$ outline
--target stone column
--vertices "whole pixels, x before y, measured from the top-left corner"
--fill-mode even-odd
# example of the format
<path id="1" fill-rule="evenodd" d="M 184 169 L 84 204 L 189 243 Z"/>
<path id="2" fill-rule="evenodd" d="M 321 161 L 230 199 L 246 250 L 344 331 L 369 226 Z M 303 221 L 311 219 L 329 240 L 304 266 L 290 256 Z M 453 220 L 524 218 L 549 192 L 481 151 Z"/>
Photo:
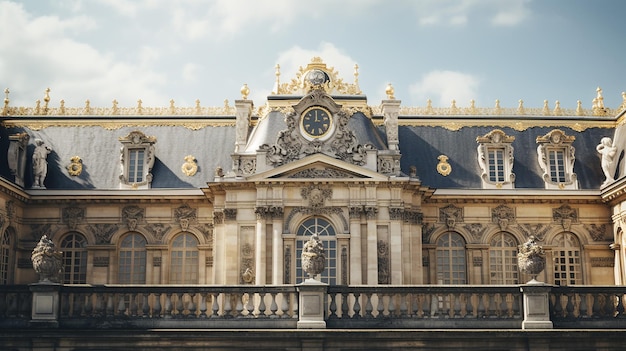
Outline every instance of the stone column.
<path id="1" fill-rule="evenodd" d="M 255 265 L 256 269 L 255 276 L 255 281 L 256 285 L 261 285 L 266 284 L 265 256 L 266 236 L 266 224 L 268 215 L 266 207 L 257 207 L 255 210 L 257 217 L 256 229 L 255 258 Z"/>
<path id="2" fill-rule="evenodd" d="M 361 216 L 364 210 L 362 206 L 350 206 L 349 210 L 350 224 L 350 285 L 356 285 L 363 284 L 362 267 L 361 242 Z"/>
<path id="3" fill-rule="evenodd" d="M 213 274 L 213 284 L 225 284 L 225 268 L 224 263 L 225 257 L 224 253 L 225 249 L 224 219 L 224 215 L 223 211 L 214 211 L 214 228 L 215 242 L 214 249 Z"/>
<path id="4" fill-rule="evenodd" d="M 272 237 L 272 278 L 273 284 L 278 285 L 283 283 L 284 262 L 283 261 L 283 243 L 282 238 L 283 216 L 284 209 L 281 207 L 273 207 L 272 216 L 273 221 L 272 230 L 273 230 Z"/>
<path id="5" fill-rule="evenodd" d="M 378 245 L 377 224 L 376 220 L 378 211 L 378 208 L 374 206 L 366 206 L 365 210 L 367 221 L 367 280 L 366 284 L 374 285 L 378 284 Z"/>
<path id="6" fill-rule="evenodd" d="M 405 266 L 403 263 L 404 259 L 403 248 L 407 243 L 407 238 L 404 237 L 403 232 L 403 222 L 404 208 L 389 208 L 389 213 L 391 221 L 389 230 L 390 264 L 390 284 L 403 284 L 403 274 Z"/>
<path id="7" fill-rule="evenodd" d="M 235 100 L 236 114 L 236 120 L 235 149 L 235 153 L 242 152 L 247 144 L 247 140 L 250 118 L 253 106 L 253 100 Z"/>

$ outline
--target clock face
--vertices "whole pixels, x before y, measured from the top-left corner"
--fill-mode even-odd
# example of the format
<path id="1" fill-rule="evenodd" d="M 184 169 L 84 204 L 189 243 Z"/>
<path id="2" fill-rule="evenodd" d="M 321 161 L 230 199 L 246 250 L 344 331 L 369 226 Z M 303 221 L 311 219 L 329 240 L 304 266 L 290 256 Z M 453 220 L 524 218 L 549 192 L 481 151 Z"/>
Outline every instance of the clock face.
<path id="1" fill-rule="evenodd" d="M 332 125 L 332 118 L 327 110 L 319 107 L 313 107 L 308 109 L 303 113 L 301 121 L 302 130 L 309 136 L 314 138 L 318 138 L 324 136 L 330 129 Z"/>

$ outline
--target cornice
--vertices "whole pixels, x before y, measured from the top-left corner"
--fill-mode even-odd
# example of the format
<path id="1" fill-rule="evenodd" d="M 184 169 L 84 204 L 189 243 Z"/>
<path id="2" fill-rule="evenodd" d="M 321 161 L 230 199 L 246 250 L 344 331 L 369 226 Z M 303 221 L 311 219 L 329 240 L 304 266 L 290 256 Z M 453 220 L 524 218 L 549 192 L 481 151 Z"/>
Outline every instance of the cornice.
<path id="1" fill-rule="evenodd" d="M 0 191 L 6 194 L 12 198 L 20 201 L 24 203 L 29 201 L 29 194 L 23 189 L 4 178 L 0 177 Z"/>
<path id="2" fill-rule="evenodd" d="M 28 190 L 29 200 L 32 204 L 69 203 L 91 203 L 93 204 L 102 203 L 197 203 L 206 202 L 206 198 L 202 190 L 193 188 L 195 189 L 157 189 L 135 190 Z"/>
<path id="3" fill-rule="evenodd" d="M 108 130 L 114 130 L 126 127 L 138 127 L 161 126 L 174 127 L 178 126 L 193 130 L 197 130 L 209 127 L 235 126 L 235 117 L 206 117 L 190 118 L 162 117 L 146 117 L 138 116 L 131 118 L 117 118 L 113 116 L 101 117 L 83 117 L 79 118 L 57 117 L 47 117 L 36 117 L 8 118 L 3 121 L 4 126 L 7 128 L 17 127 L 28 128 L 32 130 L 39 130 L 51 127 L 101 127 Z"/>
<path id="4" fill-rule="evenodd" d="M 565 202 L 572 204 L 604 204 L 599 190 L 555 190 L 533 189 L 489 189 L 485 190 L 477 189 L 468 190 L 460 189 L 438 189 L 434 191 L 433 195 L 424 200 L 424 204 L 449 203 L 455 203 L 459 204 L 476 203 L 481 204 L 496 203 L 537 204 L 562 204 Z"/>
<path id="5" fill-rule="evenodd" d="M 606 203 L 611 205 L 615 205 L 620 203 L 626 201 L 626 177 L 622 177 L 624 178 L 619 179 L 605 187 L 601 189 L 601 194 L 602 200 Z"/>

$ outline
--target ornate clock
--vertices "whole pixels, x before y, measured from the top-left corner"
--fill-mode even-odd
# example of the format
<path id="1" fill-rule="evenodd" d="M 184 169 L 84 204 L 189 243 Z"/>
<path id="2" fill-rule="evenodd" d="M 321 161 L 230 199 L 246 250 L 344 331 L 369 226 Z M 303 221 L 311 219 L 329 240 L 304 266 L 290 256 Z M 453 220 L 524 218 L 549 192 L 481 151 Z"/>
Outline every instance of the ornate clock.
<path id="1" fill-rule="evenodd" d="M 314 106 L 305 110 L 301 118 L 301 129 L 304 134 L 312 138 L 319 138 L 325 136 L 331 129 L 333 120 L 330 112 L 324 108 L 318 106 Z"/>

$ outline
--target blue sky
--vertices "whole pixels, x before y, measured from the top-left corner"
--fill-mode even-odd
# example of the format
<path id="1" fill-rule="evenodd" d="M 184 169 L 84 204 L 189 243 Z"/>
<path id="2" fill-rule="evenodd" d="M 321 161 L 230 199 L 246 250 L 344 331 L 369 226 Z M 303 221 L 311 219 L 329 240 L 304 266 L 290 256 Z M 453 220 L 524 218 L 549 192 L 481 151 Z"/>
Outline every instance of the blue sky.
<path id="1" fill-rule="evenodd" d="M 622 102 L 621 92 L 626 90 L 623 15 L 626 11 L 626 1 L 616 0 L 341 0 L 300 1 L 296 0 L 102 0 L 0 1 L 0 88 L 10 88 L 11 106 L 33 106 L 49 86 L 53 107 L 63 98 L 67 107 L 81 107 L 88 98 L 92 106 L 109 107 L 114 98 L 124 107 L 133 107 L 140 98 L 145 106 L 168 106 L 171 98 L 180 106 L 192 106 L 197 98 L 203 106 L 221 106 L 224 100 L 241 99 L 240 88 L 246 82 L 251 90 L 250 96 L 258 107 L 272 90 L 276 63 L 281 64 L 281 81 L 287 81 L 314 56 L 319 56 L 347 81 L 353 81 L 353 64 L 359 64 L 359 83 L 370 105 L 379 105 L 387 83 L 393 83 L 396 97 L 406 106 L 424 106 L 430 97 L 434 106 L 447 107 L 453 98 L 461 108 L 475 98 L 477 107 L 491 107 L 498 98 L 502 107 L 516 107 L 520 98 L 526 107 L 541 107 L 546 98 L 551 108 L 558 99 L 562 108 L 575 108 L 577 99 L 590 109 L 597 85 L 603 88 L 605 106 L 616 109 Z"/>

